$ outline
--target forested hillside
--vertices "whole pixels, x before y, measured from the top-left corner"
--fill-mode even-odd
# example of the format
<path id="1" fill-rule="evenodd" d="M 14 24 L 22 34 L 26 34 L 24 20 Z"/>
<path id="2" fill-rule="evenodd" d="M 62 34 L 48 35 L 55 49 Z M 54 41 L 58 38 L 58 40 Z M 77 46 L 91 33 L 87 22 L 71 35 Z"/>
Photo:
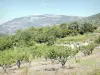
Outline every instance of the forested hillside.
<path id="1" fill-rule="evenodd" d="M 100 26 L 100 13 L 94 15 L 81 19 L 83 20 L 78 21 L 81 23 L 82 22 L 88 22 L 95 25 L 96 26 Z"/>
<path id="2" fill-rule="evenodd" d="M 19 30 L 15 33 L 17 34 L 7 36 L 5 37 L 1 37 L 0 40 L 0 50 L 2 51 L 6 49 L 7 47 L 7 49 L 12 48 L 15 46 L 19 47 L 23 46 L 21 47 L 26 46 L 33 46 L 35 42 L 38 43 L 45 43 L 49 45 L 55 44 L 53 43 L 55 42 L 57 38 L 63 38 L 69 36 L 74 36 L 80 34 L 82 35 L 89 32 L 92 32 L 97 28 L 91 24 L 87 23 L 82 23 L 84 24 L 80 25 L 76 22 L 72 22 L 74 23 L 66 24 L 62 24 L 58 26 L 57 25 L 44 27 L 39 28 L 35 28 L 33 27 L 23 30 Z"/>
<path id="3" fill-rule="evenodd" d="M 62 23 L 76 21 L 82 18 L 82 17 L 73 16 L 59 15 L 45 14 L 43 15 L 33 15 L 17 18 L 13 19 L 10 21 L 8 21 L 0 25 L 0 33 L 2 33 L 11 34 L 16 32 L 16 30 L 21 29 L 25 29 L 31 27 L 39 27 L 48 26 L 56 24 L 57 25 Z"/>

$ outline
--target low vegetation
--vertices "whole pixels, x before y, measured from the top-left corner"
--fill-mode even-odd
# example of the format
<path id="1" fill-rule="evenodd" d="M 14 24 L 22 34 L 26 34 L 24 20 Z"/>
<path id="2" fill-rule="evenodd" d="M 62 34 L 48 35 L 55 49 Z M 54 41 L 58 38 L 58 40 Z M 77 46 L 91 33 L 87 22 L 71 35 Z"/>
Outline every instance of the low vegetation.
<path id="1" fill-rule="evenodd" d="M 28 63 L 30 67 L 32 65 L 30 65 L 33 59 L 42 58 L 40 59 L 45 58 L 47 60 L 51 60 L 52 64 L 53 63 L 56 61 L 58 61 L 61 65 L 64 68 L 67 61 L 72 58 L 76 56 L 76 54 L 80 52 L 84 53 L 85 56 L 87 56 L 93 53 L 94 48 L 100 43 L 100 35 L 95 41 L 93 36 L 92 38 L 90 34 L 93 33 L 96 28 L 92 24 L 88 23 L 84 23 L 80 25 L 79 23 L 75 22 L 68 24 L 62 24 L 58 26 L 55 25 L 47 27 L 37 28 L 33 28 L 33 27 L 23 30 L 19 30 L 15 33 L 17 34 L 9 35 L 4 37 L 0 37 L 0 65 L 6 73 L 8 68 L 14 64 L 18 66 L 19 69 L 23 63 Z M 74 49 L 69 46 L 70 47 L 64 46 L 55 46 L 56 42 L 58 44 L 64 44 L 72 42 L 80 42 L 87 41 L 89 37 L 94 39 L 90 40 L 90 44 L 89 42 L 88 45 L 85 46 L 75 45 Z"/>

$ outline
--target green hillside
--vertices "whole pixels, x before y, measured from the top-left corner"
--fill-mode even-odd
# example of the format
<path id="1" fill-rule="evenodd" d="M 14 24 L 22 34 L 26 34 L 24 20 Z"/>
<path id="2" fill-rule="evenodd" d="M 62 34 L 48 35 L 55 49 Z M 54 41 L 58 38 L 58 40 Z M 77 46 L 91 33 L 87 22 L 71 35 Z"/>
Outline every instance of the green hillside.
<path id="1" fill-rule="evenodd" d="M 100 26 L 100 13 L 93 15 L 80 20 L 79 19 L 79 23 L 88 22 L 94 25 L 99 26 Z"/>

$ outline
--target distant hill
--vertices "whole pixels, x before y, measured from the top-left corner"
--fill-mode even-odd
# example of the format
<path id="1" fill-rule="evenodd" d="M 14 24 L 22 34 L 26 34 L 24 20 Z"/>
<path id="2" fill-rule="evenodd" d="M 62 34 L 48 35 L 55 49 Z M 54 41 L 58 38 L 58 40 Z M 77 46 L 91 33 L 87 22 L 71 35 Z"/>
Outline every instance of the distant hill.
<path id="1" fill-rule="evenodd" d="M 75 21 L 80 20 L 82 17 L 73 16 L 59 15 L 43 14 L 45 15 L 35 15 L 26 17 L 16 18 L 12 20 L 7 22 L 0 25 L 0 33 L 14 33 L 17 31 L 15 30 L 21 29 L 25 29 L 29 27 L 36 27 L 49 26 L 55 24 L 61 24 L 62 23 Z"/>
<path id="2" fill-rule="evenodd" d="M 92 24 L 100 26 L 100 13 L 87 17 L 83 17 L 85 18 L 81 17 L 73 16 L 59 15 L 53 15 L 49 14 L 39 15 L 35 15 L 24 17 L 16 18 L 12 20 L 7 22 L 0 25 L 0 33 L 9 34 L 14 33 L 17 31 L 15 30 L 21 29 L 25 29 L 29 27 L 39 27 L 48 26 L 56 24 L 66 23 L 70 22 L 77 21 L 80 23 L 87 22 L 92 23 Z"/>
<path id="3" fill-rule="evenodd" d="M 83 22 L 88 22 L 93 24 L 94 25 L 100 26 L 100 13 L 94 15 L 87 17 L 86 17 L 78 21 L 82 23 Z"/>
<path id="4" fill-rule="evenodd" d="M 0 37 L 8 36 L 6 34 L 0 33 Z"/>

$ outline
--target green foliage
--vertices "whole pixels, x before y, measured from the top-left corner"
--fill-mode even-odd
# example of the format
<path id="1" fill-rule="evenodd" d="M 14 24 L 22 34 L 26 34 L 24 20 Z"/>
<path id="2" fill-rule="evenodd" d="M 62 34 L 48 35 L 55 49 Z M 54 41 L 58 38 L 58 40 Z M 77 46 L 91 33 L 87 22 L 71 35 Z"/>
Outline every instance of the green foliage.
<path id="1" fill-rule="evenodd" d="M 73 22 L 69 24 L 68 29 L 71 30 L 75 30 L 71 32 L 77 31 L 77 33 L 79 33 L 83 35 L 83 34 L 88 32 L 92 32 L 96 29 L 98 28 L 95 26 L 93 26 L 93 24 L 87 22 L 81 23 L 75 22 Z M 74 35 L 75 35 L 75 34 L 74 33 Z"/>
<path id="2" fill-rule="evenodd" d="M 18 67 L 20 67 L 22 61 L 25 62 L 29 62 L 34 59 L 33 53 L 34 49 L 33 47 L 28 48 L 30 47 L 25 47 L 23 48 L 16 48 L 13 50 L 14 49 L 5 50 L 0 52 L 0 64 L 3 68 L 5 65 L 5 69 L 7 69 L 7 65 L 10 65 L 17 62 L 18 61 L 21 63 L 19 65 L 17 64 Z"/>
<path id="3" fill-rule="evenodd" d="M 63 38 L 57 39 L 56 43 L 60 44 L 64 44 L 72 42 L 78 42 L 86 40 L 86 38 L 89 36 L 85 35 L 79 35 L 75 36 L 72 36 L 74 37 L 70 36 Z"/>
<path id="4" fill-rule="evenodd" d="M 56 60 L 58 60 L 61 64 L 63 68 L 65 64 L 69 57 L 74 57 L 72 56 L 76 55 L 76 50 L 72 50 L 71 48 L 67 47 L 63 47 L 55 46 L 51 46 L 53 47 L 49 47 L 47 53 L 46 51 L 45 57 L 48 58 L 53 62 Z"/>
<path id="5" fill-rule="evenodd" d="M 81 25 L 77 22 L 73 22 L 69 24 L 62 24 L 59 26 L 55 25 L 46 27 L 37 28 L 33 28 L 33 27 L 23 30 L 19 30 L 15 33 L 17 34 L 7 36 L 5 37 L 1 37 L 0 40 L 0 50 L 2 51 L 6 49 L 13 48 L 14 46 L 19 47 L 26 47 L 26 46 L 28 47 L 33 46 L 37 43 L 46 43 L 48 45 L 53 45 L 55 42 L 57 38 L 63 38 L 67 36 L 74 36 L 80 33 L 81 34 L 83 34 L 89 32 L 93 32 L 94 30 L 94 28 L 92 24 L 88 23 L 84 23 Z"/>
<path id="6" fill-rule="evenodd" d="M 52 62 L 53 64 L 54 62 L 57 58 L 57 54 L 56 47 L 50 47 L 52 48 L 48 48 L 48 52 L 46 54 L 46 58 L 49 58 Z"/>
<path id="7" fill-rule="evenodd" d="M 97 45 L 98 44 L 92 43 L 91 43 L 86 46 L 81 47 L 81 51 L 83 52 L 85 56 L 92 54 L 92 53 L 94 49 Z"/>
<path id="8" fill-rule="evenodd" d="M 60 28 L 63 30 L 67 30 L 68 29 L 68 25 L 64 23 L 60 25 Z"/>
<path id="9" fill-rule="evenodd" d="M 12 41 L 10 37 L 9 36 L 7 37 L 1 37 L 0 40 L 0 50 L 3 51 L 4 49 L 8 49 L 12 47 Z"/>
<path id="10" fill-rule="evenodd" d="M 66 48 L 68 47 L 62 48 L 62 47 L 57 50 L 59 50 L 58 53 L 58 58 L 59 62 L 61 62 L 63 68 L 65 64 L 68 59 L 69 55 L 71 57 L 72 56 L 72 52 L 71 48 Z"/>
<path id="11" fill-rule="evenodd" d="M 53 45 L 56 40 L 57 39 L 53 36 L 50 36 L 46 39 L 48 39 L 47 44 L 48 45 Z"/>
<path id="12" fill-rule="evenodd" d="M 21 31 L 17 32 L 14 38 L 14 40 L 16 44 L 15 45 L 19 46 L 17 47 L 24 46 L 31 46 L 35 45 L 35 43 L 33 39 L 32 40 L 32 35 L 29 31 L 25 30 L 27 31 Z"/>
<path id="13" fill-rule="evenodd" d="M 93 32 L 94 30 L 94 26 L 92 24 L 88 23 L 86 23 L 86 22 L 82 24 L 79 31 L 81 35 L 82 34 L 89 32 Z"/>
<path id="14" fill-rule="evenodd" d="M 8 66 L 15 62 L 14 59 L 15 61 L 13 53 L 12 54 L 10 50 L 6 50 L 2 52 L 0 52 L 0 64 L 3 68 L 3 69 L 6 73 L 7 66 Z"/>
<path id="15" fill-rule="evenodd" d="M 16 62 L 17 61 L 22 62 L 28 62 L 32 61 L 32 59 L 36 58 L 40 58 L 42 57 L 51 59 L 53 61 L 57 60 L 62 64 L 62 68 L 63 67 L 68 59 L 69 58 L 75 56 L 77 52 L 78 53 L 80 49 L 77 48 L 75 49 L 74 50 L 68 47 L 64 47 L 54 46 L 53 45 L 57 39 L 60 39 L 60 43 L 63 42 L 67 43 L 66 42 L 66 41 L 71 42 L 69 41 L 74 41 L 76 42 L 80 40 L 81 41 L 86 38 L 88 37 L 80 35 L 76 36 L 74 35 L 87 33 L 89 32 L 93 32 L 95 28 L 92 24 L 88 23 L 84 23 L 81 25 L 77 22 L 73 22 L 69 24 L 62 24 L 58 26 L 55 25 L 51 26 L 38 28 L 34 28 L 32 27 L 24 30 L 20 30 L 16 32 L 16 34 L 3 37 L 0 37 L 0 65 L 9 65 Z M 96 46 L 95 44 L 90 44 L 87 46 L 82 48 L 82 52 L 86 55 L 90 55 Z M 96 43 L 100 43 L 100 35 L 99 38 L 95 40 Z M 67 38 L 64 38 L 65 37 Z M 43 44 L 45 45 L 42 45 Z"/>
<path id="16" fill-rule="evenodd" d="M 11 50 L 7 50 L 5 51 L 0 53 L 0 63 L 1 65 L 14 63 L 14 55 L 9 51 Z"/>
<path id="17" fill-rule="evenodd" d="M 73 22 L 69 24 L 68 29 L 73 30 L 79 31 L 79 26 L 78 22 Z"/>
<path id="18" fill-rule="evenodd" d="M 99 36 L 95 41 L 95 43 L 100 44 L 100 34 Z"/>

